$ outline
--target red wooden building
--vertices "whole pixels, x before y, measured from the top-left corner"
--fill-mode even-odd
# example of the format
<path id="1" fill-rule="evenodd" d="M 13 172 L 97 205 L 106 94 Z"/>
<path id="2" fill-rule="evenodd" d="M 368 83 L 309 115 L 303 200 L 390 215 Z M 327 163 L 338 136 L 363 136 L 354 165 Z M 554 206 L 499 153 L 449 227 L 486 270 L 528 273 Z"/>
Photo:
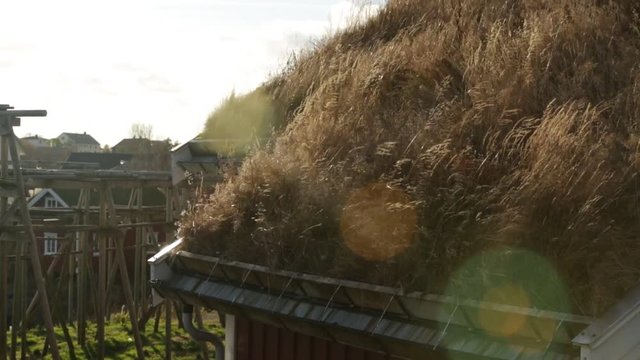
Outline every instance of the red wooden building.
<path id="1" fill-rule="evenodd" d="M 46 217 L 52 224 L 69 225 L 69 219 L 73 214 L 73 208 L 77 206 L 80 190 L 74 189 L 49 189 L 42 189 L 32 196 L 28 203 L 31 212 L 36 216 Z M 77 250 L 80 233 L 61 230 L 37 231 L 35 233 L 41 256 L 41 262 L 44 269 L 48 268 L 56 255 L 62 252 L 62 245 L 64 240 L 71 239 L 73 246 L 72 251 Z M 143 236 L 147 252 L 150 256 L 158 250 L 158 244 L 163 244 L 167 237 L 166 225 L 154 225 L 146 228 Z M 122 229 L 124 235 L 125 257 L 127 261 L 127 267 L 131 273 L 133 268 L 137 232 L 135 228 Z M 144 189 L 143 194 L 143 204 L 151 206 L 163 206 L 165 201 L 164 194 L 155 189 Z M 132 189 L 115 189 L 113 194 L 115 205 L 127 206 Z M 88 238 L 96 249 L 94 256 L 94 266 L 97 270 L 97 231 L 88 231 Z M 95 200 L 89 205 L 97 207 L 98 194 L 91 198 Z M 92 221 L 97 224 L 97 218 Z"/>

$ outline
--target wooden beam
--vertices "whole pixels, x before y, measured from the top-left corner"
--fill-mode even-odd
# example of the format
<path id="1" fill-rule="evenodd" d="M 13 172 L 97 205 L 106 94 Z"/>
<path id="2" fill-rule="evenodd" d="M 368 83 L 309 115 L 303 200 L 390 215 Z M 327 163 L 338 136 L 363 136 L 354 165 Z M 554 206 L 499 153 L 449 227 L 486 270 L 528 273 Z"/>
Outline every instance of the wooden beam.
<path id="1" fill-rule="evenodd" d="M 20 326 L 17 325 L 22 323 L 22 319 L 24 298 L 24 283 L 25 279 L 24 268 L 24 247 L 25 249 L 24 241 L 16 241 L 15 252 L 16 256 L 14 266 L 13 292 L 12 311 L 12 321 L 13 325 L 11 329 L 11 359 L 15 360 L 19 343 L 18 338 Z"/>
<path id="2" fill-rule="evenodd" d="M 127 307 L 131 323 L 131 326 L 134 337 L 138 359 L 144 359 L 145 355 L 144 354 L 142 340 L 138 326 L 137 315 L 133 301 L 133 297 L 131 292 L 131 288 L 127 266 L 124 251 L 124 235 L 120 232 L 116 239 L 116 253 L 117 261 L 119 264 L 119 271 L 121 275 L 122 287 L 125 298 L 125 303 Z M 111 188 L 108 187 L 107 190 L 109 202 L 108 204 L 109 208 L 109 213 L 113 216 L 115 213 Z M 114 221 L 113 217 L 110 221 Z"/>
<path id="3" fill-rule="evenodd" d="M 141 271 L 140 267 L 141 257 L 141 250 L 142 234 L 143 228 L 136 228 L 135 237 L 134 264 L 134 280 L 133 297 L 136 309 L 136 313 L 144 314 L 144 310 L 141 305 Z M 133 206 L 138 209 L 143 206 L 142 188 L 137 188 L 133 190 L 135 194 Z M 136 222 L 142 222 L 142 217 L 139 215 L 136 216 Z"/>
<path id="4" fill-rule="evenodd" d="M 117 255 L 119 264 L 123 290 L 125 297 L 125 302 L 128 310 L 135 342 L 137 354 L 139 359 L 144 359 L 144 353 L 143 346 L 137 320 L 135 308 L 133 301 L 127 268 L 123 248 L 123 239 L 120 237 L 116 239 Z"/>
<path id="5" fill-rule="evenodd" d="M 80 235 L 79 248 L 80 254 L 78 264 L 78 270 L 77 289 L 78 293 L 77 300 L 77 331 L 78 341 L 81 346 L 86 346 L 86 318 L 87 286 L 87 273 L 89 246 L 89 236 L 88 232 L 81 232 Z M 90 190 L 84 189 L 80 192 L 77 208 L 86 208 L 89 206 L 90 196 Z M 80 219 L 82 223 L 86 224 L 88 220 L 88 213 L 84 213 Z"/>
<path id="6" fill-rule="evenodd" d="M 50 231 L 54 232 L 75 231 L 81 232 L 92 231 L 108 233 L 113 233 L 118 232 L 123 229 L 148 227 L 157 225 L 172 226 L 174 224 L 168 224 L 163 221 L 157 221 L 155 222 L 148 222 L 125 224 L 121 224 L 104 226 L 97 225 L 49 224 L 35 224 L 31 227 L 36 231 L 43 231 L 45 232 Z M 17 233 L 26 231 L 26 227 L 23 225 L 14 225 L 10 226 L 0 226 L 0 232 L 11 233 Z"/>
<path id="7" fill-rule="evenodd" d="M 107 238 L 104 233 L 98 233 L 98 272 L 97 307 L 96 317 L 97 329 L 97 333 L 96 335 L 98 344 L 97 349 L 97 355 L 100 360 L 104 359 L 105 351 L 105 333 L 106 281 L 107 271 L 106 266 Z M 99 225 L 103 227 L 107 226 L 107 210 L 106 187 L 106 182 L 100 189 L 100 212 Z"/>
<path id="8" fill-rule="evenodd" d="M 165 299 L 165 356 L 165 360 L 171 360 L 172 356 L 172 333 L 171 329 L 172 323 L 171 325 L 172 317 L 172 305 L 170 299 Z"/>
<path id="9" fill-rule="evenodd" d="M 8 282 L 8 265 L 7 246 L 4 242 L 0 242 L 0 359 L 5 360 L 8 352 L 7 343 L 7 316 L 6 312 L 7 308 Z"/>
<path id="10" fill-rule="evenodd" d="M 54 360 L 60 359 L 60 357 L 48 300 L 45 281 L 42 275 L 42 270 L 39 258 L 39 250 L 34 231 L 31 225 L 31 220 L 25 196 L 20 196 L 14 200 L 19 202 L 21 214 L 23 221 L 26 226 L 26 231 L 30 241 L 31 263 L 37 290 L 42 294 L 40 302 L 43 320 L 51 347 L 52 356 Z M 20 160 L 17 148 L 17 142 L 13 131 L 7 136 L 9 143 L 9 149 L 14 169 L 21 169 Z M 19 194 L 26 194 L 21 171 L 17 170 L 15 174 Z"/>
<path id="11" fill-rule="evenodd" d="M 8 272 L 9 268 L 8 259 L 8 247 L 6 243 L 0 240 L 0 360 L 5 360 L 8 354 L 7 339 L 7 306 L 8 284 Z M 3 136 L 0 140 L 0 176 L 3 180 L 6 178 L 8 170 L 8 144 Z M 0 218 L 4 219 L 7 215 L 8 205 L 8 200 L 6 196 L 2 196 L 0 199 Z"/>
<path id="12" fill-rule="evenodd" d="M 72 240 L 68 240 L 63 243 L 61 250 L 61 252 L 56 255 L 53 260 L 50 264 L 46 272 L 46 278 L 49 279 L 53 275 L 53 271 L 57 268 L 59 264 L 63 263 L 64 259 L 68 256 L 69 248 L 70 244 L 68 243 Z M 24 315 L 25 323 L 28 322 L 33 312 L 37 306 L 40 299 L 40 294 L 37 289 Z"/>

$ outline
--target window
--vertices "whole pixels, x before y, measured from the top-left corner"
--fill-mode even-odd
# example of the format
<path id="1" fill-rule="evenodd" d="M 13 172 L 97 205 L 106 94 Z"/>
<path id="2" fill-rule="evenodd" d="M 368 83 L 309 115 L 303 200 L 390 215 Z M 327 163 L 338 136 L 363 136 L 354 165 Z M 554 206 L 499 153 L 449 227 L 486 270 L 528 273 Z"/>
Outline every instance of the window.
<path id="1" fill-rule="evenodd" d="M 58 249 L 57 233 L 44 233 L 44 255 L 52 255 L 57 253 Z"/>
<path id="2" fill-rule="evenodd" d="M 159 233 L 157 232 L 148 232 L 147 235 L 147 244 L 150 245 L 158 245 L 158 239 Z"/>
<path id="3" fill-rule="evenodd" d="M 55 208 L 59 207 L 59 203 L 58 202 L 55 198 L 48 196 L 46 197 L 45 198 L 45 202 L 44 207 L 47 208 Z"/>

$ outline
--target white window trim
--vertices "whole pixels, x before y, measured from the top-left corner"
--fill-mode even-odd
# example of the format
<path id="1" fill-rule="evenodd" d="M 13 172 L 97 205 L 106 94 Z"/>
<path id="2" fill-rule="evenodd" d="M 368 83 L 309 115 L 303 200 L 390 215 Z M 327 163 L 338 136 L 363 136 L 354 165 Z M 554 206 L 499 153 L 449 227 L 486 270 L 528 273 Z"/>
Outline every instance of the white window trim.
<path id="1" fill-rule="evenodd" d="M 44 240 L 43 243 L 44 251 L 44 255 L 52 255 L 57 254 L 58 250 L 58 235 L 57 233 L 53 233 L 45 232 L 43 236 Z"/>
<path id="2" fill-rule="evenodd" d="M 60 204 L 57 199 L 56 199 L 52 196 L 45 196 L 44 201 L 44 207 L 47 208 L 56 208 L 60 207 Z"/>

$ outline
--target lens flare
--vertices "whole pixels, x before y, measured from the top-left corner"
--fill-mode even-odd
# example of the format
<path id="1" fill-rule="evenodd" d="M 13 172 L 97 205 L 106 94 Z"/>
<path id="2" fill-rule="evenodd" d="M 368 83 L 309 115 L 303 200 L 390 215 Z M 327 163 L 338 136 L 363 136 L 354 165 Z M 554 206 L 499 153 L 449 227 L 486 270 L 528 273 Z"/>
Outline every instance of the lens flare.
<path id="1" fill-rule="evenodd" d="M 481 308 L 478 313 L 478 321 L 483 331 L 495 337 L 507 338 L 515 335 L 525 327 L 526 323 L 526 315 L 519 313 L 508 313 L 495 311 L 485 308 Z M 507 284 L 493 288 L 488 289 L 482 301 L 489 303 L 508 303 L 512 305 L 528 308 L 531 305 L 529 297 L 526 291 L 522 286 L 515 284 Z"/>
<path id="2" fill-rule="evenodd" d="M 262 91 L 256 91 L 242 96 L 231 95 L 209 116 L 202 134 L 202 138 L 210 141 L 199 144 L 209 151 L 214 150 L 218 155 L 227 156 L 238 156 L 245 155 L 250 148 L 260 142 L 266 140 L 273 128 L 277 128 L 282 117 L 281 111 L 272 97 Z"/>
<path id="3" fill-rule="evenodd" d="M 391 258 L 408 248 L 412 243 L 416 226 L 416 212 L 409 196 L 399 189 L 389 187 L 384 184 L 376 183 L 353 191 L 349 197 L 343 210 L 340 227 L 343 238 L 347 247 L 358 256 L 371 261 L 383 261 Z"/>
<path id="4" fill-rule="evenodd" d="M 537 254 L 528 250 L 509 248 L 502 248 L 477 255 L 464 263 L 453 275 L 450 279 L 446 294 L 459 299 L 469 299 L 482 301 L 483 305 L 476 308 L 467 308 L 467 315 L 475 327 L 497 342 L 515 348 L 524 339 L 529 339 L 526 344 L 529 352 L 544 352 L 547 345 L 553 339 L 560 324 L 554 318 L 542 318 L 535 316 L 535 310 L 548 310 L 558 312 L 569 312 L 570 308 L 566 286 L 551 263 Z M 499 305 L 509 305 L 515 308 L 505 307 Z"/>

